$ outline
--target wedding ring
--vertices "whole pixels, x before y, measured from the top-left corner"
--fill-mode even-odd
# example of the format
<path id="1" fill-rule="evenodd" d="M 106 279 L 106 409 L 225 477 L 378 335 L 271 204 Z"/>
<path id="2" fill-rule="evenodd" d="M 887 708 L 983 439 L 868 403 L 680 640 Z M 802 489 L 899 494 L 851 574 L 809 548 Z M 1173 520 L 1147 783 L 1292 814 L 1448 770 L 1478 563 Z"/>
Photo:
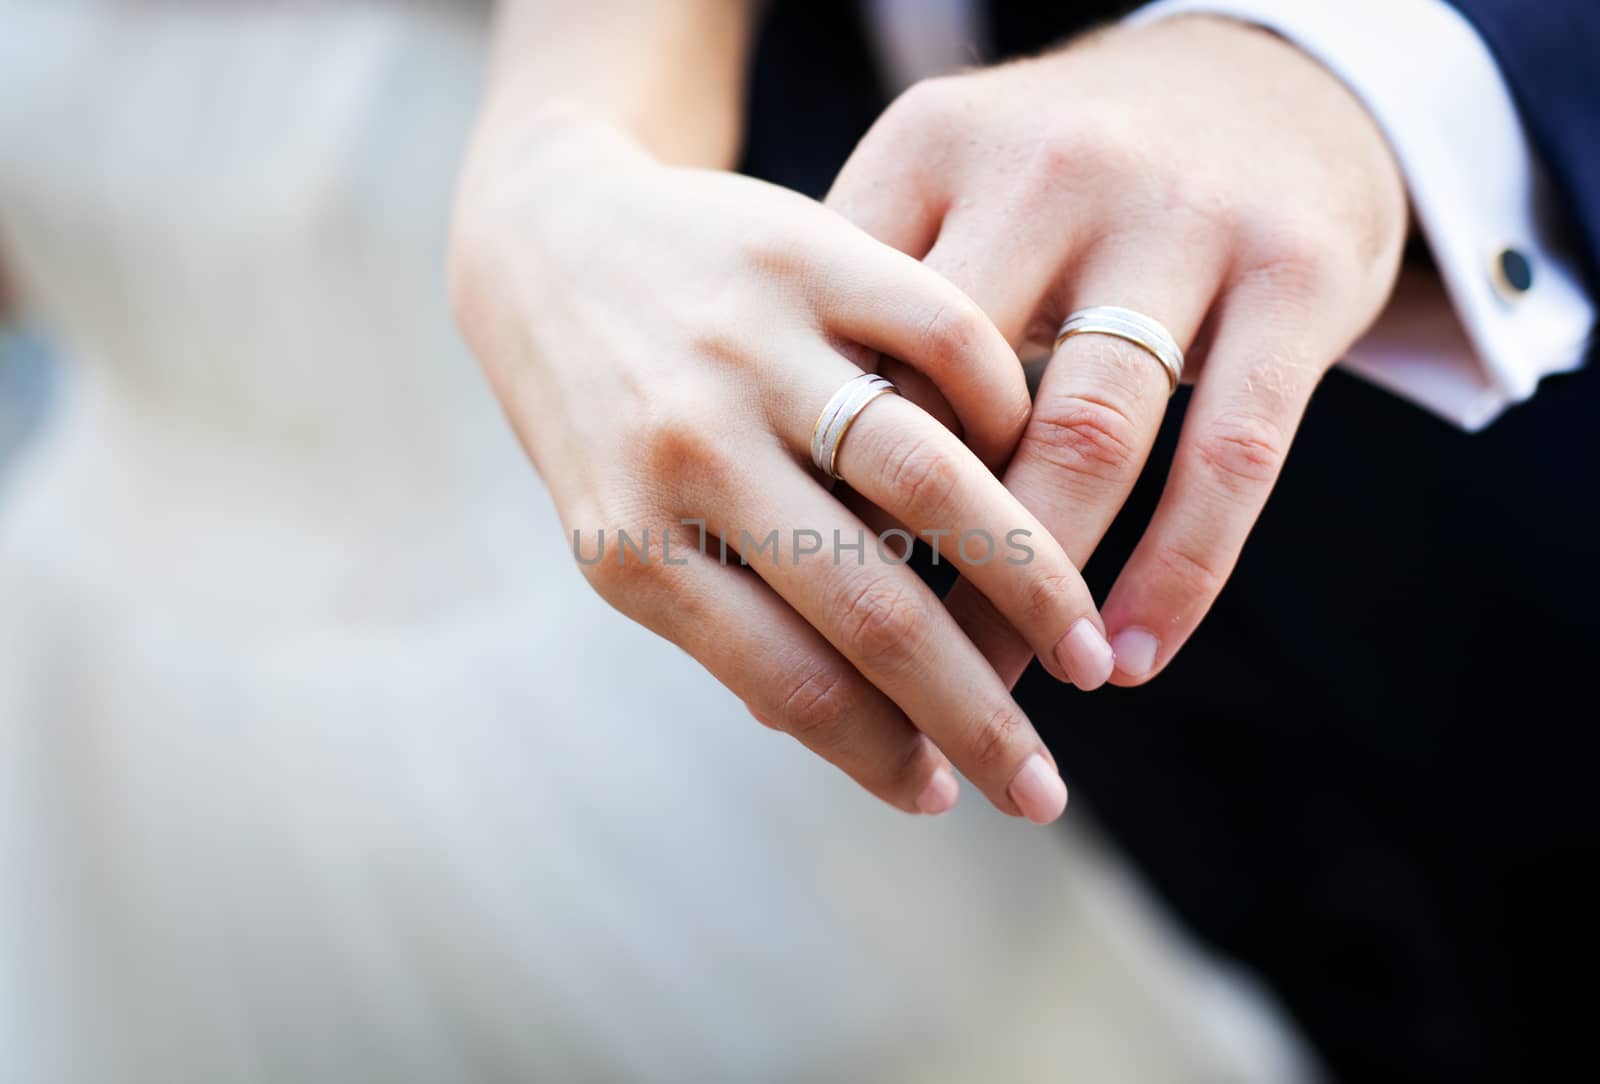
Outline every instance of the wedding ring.
<path id="1" fill-rule="evenodd" d="M 811 445 L 812 460 L 817 469 L 832 479 L 839 480 L 835 467 L 839 445 L 845 435 L 868 404 L 882 395 L 899 393 L 893 384 L 877 374 L 864 372 L 846 382 L 830 399 L 821 412 L 813 430 Z"/>
<path id="2" fill-rule="evenodd" d="M 1095 306 L 1072 313 L 1062 325 L 1054 344 L 1056 350 L 1069 337 L 1080 334 L 1103 334 L 1123 339 L 1145 350 L 1163 366 L 1169 378 L 1170 393 L 1177 391 L 1184 365 L 1184 354 L 1176 340 L 1159 321 L 1133 310 L 1114 306 Z"/>

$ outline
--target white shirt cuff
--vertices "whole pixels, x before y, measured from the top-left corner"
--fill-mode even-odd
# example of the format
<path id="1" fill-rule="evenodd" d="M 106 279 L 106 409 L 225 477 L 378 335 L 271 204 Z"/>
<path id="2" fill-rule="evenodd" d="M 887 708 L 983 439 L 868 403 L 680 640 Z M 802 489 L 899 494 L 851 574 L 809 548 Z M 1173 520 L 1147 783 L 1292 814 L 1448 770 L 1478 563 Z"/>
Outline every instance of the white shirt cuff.
<path id="1" fill-rule="evenodd" d="M 1369 110 L 1388 139 L 1407 181 L 1416 220 L 1431 249 L 1439 275 L 1405 274 L 1383 316 L 1342 362 L 1347 369 L 1471 431 L 1484 427 L 1510 406 L 1531 396 L 1543 376 L 1582 366 L 1597 317 L 1554 209 L 1558 207 L 1497 64 L 1471 23 L 1441 0 L 1159 0 L 1129 16 L 1137 22 L 1186 13 L 1212 13 L 1260 25 L 1295 43 L 1344 81 Z M 1490 268 L 1500 252 L 1508 248 L 1524 254 L 1532 268 L 1532 286 L 1520 294 L 1498 287 Z"/>

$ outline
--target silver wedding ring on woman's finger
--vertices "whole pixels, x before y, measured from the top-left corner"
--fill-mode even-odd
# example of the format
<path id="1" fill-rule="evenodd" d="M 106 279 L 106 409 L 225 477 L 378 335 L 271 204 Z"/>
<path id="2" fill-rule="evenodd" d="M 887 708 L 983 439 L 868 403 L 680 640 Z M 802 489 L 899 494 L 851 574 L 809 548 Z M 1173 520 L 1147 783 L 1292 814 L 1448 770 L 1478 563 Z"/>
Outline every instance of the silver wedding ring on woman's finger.
<path id="1" fill-rule="evenodd" d="M 849 380 L 834 393 L 822 410 L 813 429 L 811 444 L 811 457 L 816 468 L 832 480 L 840 480 L 836 465 L 839 445 L 858 417 L 871 402 L 883 395 L 899 393 L 891 382 L 875 373 L 864 372 Z"/>
<path id="2" fill-rule="evenodd" d="M 1171 395 L 1178 389 L 1184 365 L 1184 354 L 1176 340 L 1159 321 L 1133 310 L 1114 306 L 1097 306 L 1079 310 L 1071 314 L 1062 325 L 1053 348 L 1058 350 L 1066 339 L 1079 334 L 1101 334 L 1120 338 L 1142 348 L 1160 363 L 1168 375 Z"/>

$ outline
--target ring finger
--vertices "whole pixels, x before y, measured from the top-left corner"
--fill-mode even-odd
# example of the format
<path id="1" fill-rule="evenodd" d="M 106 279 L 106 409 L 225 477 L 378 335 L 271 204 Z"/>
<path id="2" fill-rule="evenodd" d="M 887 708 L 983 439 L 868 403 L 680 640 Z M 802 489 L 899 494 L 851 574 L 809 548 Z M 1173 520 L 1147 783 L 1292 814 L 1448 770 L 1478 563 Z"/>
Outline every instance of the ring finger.
<path id="1" fill-rule="evenodd" d="M 1081 334 L 1063 340 L 1045 371 L 1030 421 L 1005 476 L 1005 485 L 1042 521 L 1076 567 L 1084 565 L 1124 504 L 1148 458 L 1170 399 L 1170 377 L 1156 357 L 1139 345 L 1106 334 Z M 1081 269 L 1065 290 L 1063 312 L 1103 305 L 1125 307 L 1160 322 L 1185 351 L 1192 345 L 1226 269 L 1192 249 L 1173 253 L 1159 237 L 1097 246 L 1082 258 Z M 953 591 L 948 604 L 963 628 L 1008 683 L 1016 682 L 1034 652 L 981 593 L 963 581 Z"/>

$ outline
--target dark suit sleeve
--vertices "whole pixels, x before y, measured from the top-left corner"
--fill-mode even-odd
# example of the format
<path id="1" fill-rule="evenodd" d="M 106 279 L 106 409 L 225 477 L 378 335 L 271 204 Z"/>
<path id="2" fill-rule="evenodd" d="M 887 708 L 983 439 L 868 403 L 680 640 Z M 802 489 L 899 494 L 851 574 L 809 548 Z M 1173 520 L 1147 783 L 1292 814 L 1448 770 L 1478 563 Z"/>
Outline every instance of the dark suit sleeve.
<path id="1" fill-rule="evenodd" d="M 1600 282 L 1600 88 L 1600 0 L 1450 0 L 1475 27 L 1495 57 L 1515 97 L 1524 122 L 1558 190 L 1572 214 L 1584 247 L 1584 263 L 1591 287 Z"/>

